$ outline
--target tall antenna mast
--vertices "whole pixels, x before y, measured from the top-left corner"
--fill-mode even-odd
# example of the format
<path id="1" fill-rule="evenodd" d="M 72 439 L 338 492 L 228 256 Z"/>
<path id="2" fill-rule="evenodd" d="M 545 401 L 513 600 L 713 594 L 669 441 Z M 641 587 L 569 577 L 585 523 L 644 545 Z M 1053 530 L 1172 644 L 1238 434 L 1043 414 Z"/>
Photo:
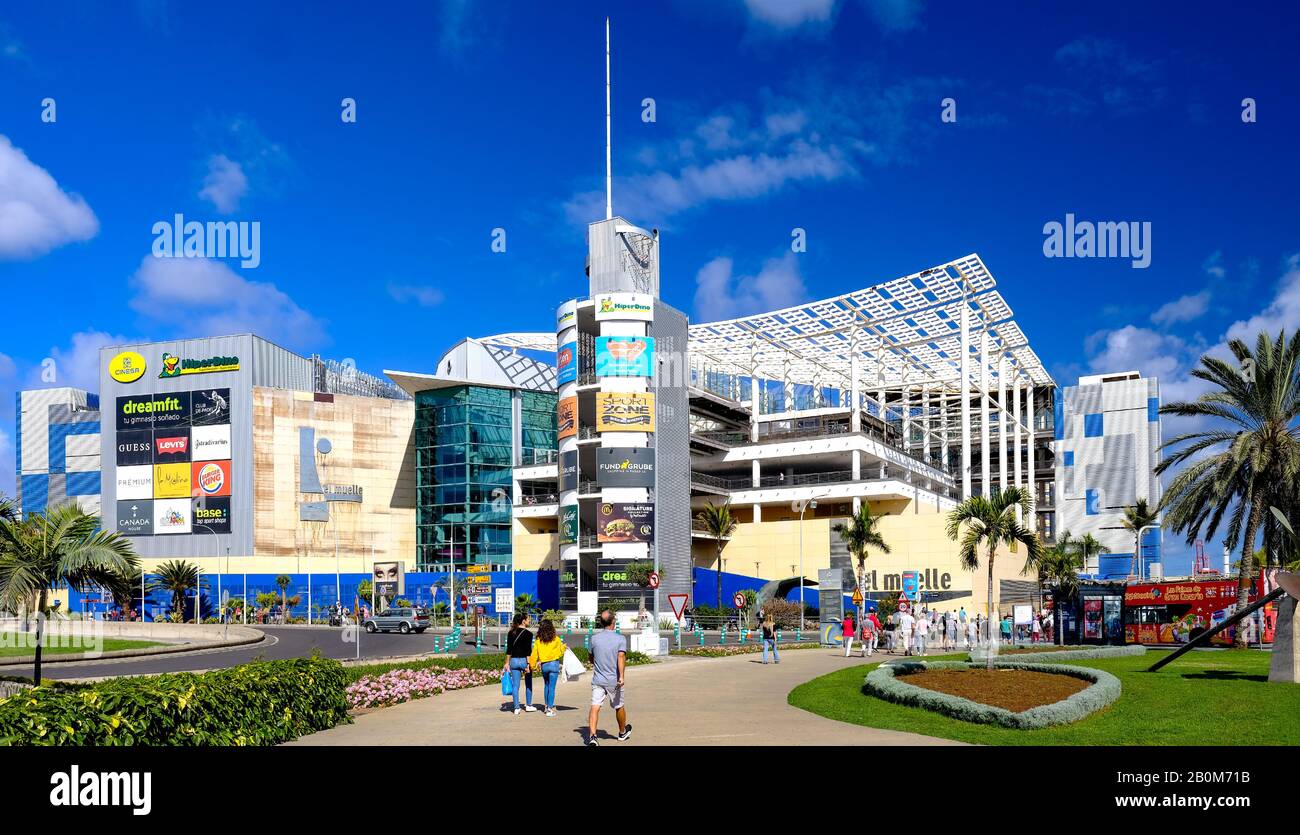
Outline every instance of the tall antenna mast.
<path id="1" fill-rule="evenodd" d="M 607 16 L 606 25 L 606 173 L 606 220 L 612 219 L 612 173 L 611 150 L 611 102 L 610 61 L 610 22 Z"/>

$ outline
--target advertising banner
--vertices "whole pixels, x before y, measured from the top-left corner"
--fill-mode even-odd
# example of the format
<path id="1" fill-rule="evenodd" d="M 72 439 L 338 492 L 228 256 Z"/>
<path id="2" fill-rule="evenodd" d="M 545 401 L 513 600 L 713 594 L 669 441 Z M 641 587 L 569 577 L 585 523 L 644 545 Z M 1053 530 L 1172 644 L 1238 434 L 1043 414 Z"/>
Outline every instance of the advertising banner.
<path id="1" fill-rule="evenodd" d="M 231 517 L 230 498 L 223 498 L 201 497 L 193 500 L 192 514 L 194 533 L 206 533 L 227 534 L 231 533 Z"/>
<path id="2" fill-rule="evenodd" d="M 153 498 L 160 499 L 183 498 L 188 500 L 191 495 L 191 463 L 186 463 L 154 464 L 153 487 Z M 188 518 L 188 502 L 185 509 Z"/>
<path id="3" fill-rule="evenodd" d="M 576 341 L 570 341 L 558 347 L 557 354 L 557 372 L 556 381 L 557 385 L 575 382 L 578 374 L 577 347 Z"/>
<path id="4" fill-rule="evenodd" d="M 649 543 L 654 541 L 655 507 L 650 503 L 600 503 L 598 507 L 597 529 L 598 541 L 602 543 L 641 542 Z"/>
<path id="5" fill-rule="evenodd" d="M 650 295 L 631 293 L 602 293 L 594 295 L 595 309 L 595 317 L 596 321 L 611 320 L 628 320 L 651 321 L 653 317 L 653 299 Z"/>
<path id="6" fill-rule="evenodd" d="M 210 373 L 220 373 L 238 371 L 240 367 L 240 361 L 238 357 L 230 356 L 217 356 L 205 358 L 184 358 L 164 352 L 161 359 L 161 367 L 158 377 L 164 379 L 175 378 L 184 375 Z"/>
<path id="7" fill-rule="evenodd" d="M 383 597 L 391 598 L 405 593 L 404 582 L 404 562 L 375 562 L 373 566 L 373 586 L 376 594 Z"/>
<path id="8" fill-rule="evenodd" d="M 1103 599 L 1095 597 L 1085 599 L 1083 604 L 1084 614 L 1083 637 L 1087 639 L 1100 639 L 1102 635 L 1102 621 Z"/>
<path id="9" fill-rule="evenodd" d="M 119 467 L 147 464 L 153 464 L 153 433 L 148 430 L 136 430 L 116 433 L 116 462 Z"/>
<path id="10" fill-rule="evenodd" d="M 143 356 L 133 351 L 127 351 L 118 354 L 111 359 L 108 364 L 108 374 L 116 382 L 122 384 L 128 384 L 137 380 L 143 375 L 146 369 L 146 362 Z"/>
<path id="11" fill-rule="evenodd" d="M 651 447 L 602 447 L 596 449 L 597 485 L 603 487 L 653 487 L 655 479 L 655 450 Z"/>
<path id="12" fill-rule="evenodd" d="M 561 492 L 578 489 L 578 454 L 576 450 L 561 452 L 559 459 L 559 488 Z"/>
<path id="13" fill-rule="evenodd" d="M 558 334 L 568 328 L 573 327 L 576 323 L 576 312 L 577 304 L 576 300 L 571 300 L 560 305 L 557 310 L 556 330 Z"/>
<path id="14" fill-rule="evenodd" d="M 631 431 L 642 432 L 653 432 L 655 428 L 655 399 L 653 393 L 625 392 L 597 392 L 597 404 L 596 429 L 600 432 Z"/>
<path id="15" fill-rule="evenodd" d="M 622 336 L 596 337 L 595 343 L 596 349 L 595 372 L 597 376 L 647 377 L 653 376 L 654 342 L 653 337 Z"/>
<path id="16" fill-rule="evenodd" d="M 115 495 L 117 499 L 152 499 L 154 495 L 153 490 L 153 465 L 119 467 L 116 471 Z"/>
<path id="17" fill-rule="evenodd" d="M 565 562 L 559 573 L 559 605 L 561 610 L 571 612 L 577 610 L 577 580 L 576 561 Z"/>
<path id="18" fill-rule="evenodd" d="M 153 464 L 163 464 L 190 461 L 190 441 L 189 430 L 184 427 L 170 430 L 154 432 L 154 453 Z"/>
<path id="19" fill-rule="evenodd" d="M 192 426 L 210 426 L 231 423 L 230 388 L 202 390 L 191 392 L 192 402 Z"/>
<path id="20" fill-rule="evenodd" d="M 208 462 L 196 462 L 192 464 L 191 482 L 194 496 L 225 497 L 230 496 L 231 482 L 231 461 L 210 461 Z"/>
<path id="21" fill-rule="evenodd" d="M 118 532 L 125 536 L 145 536 L 153 534 L 154 507 L 151 498 L 142 500 L 126 500 L 117 502 L 117 517 L 116 528 Z"/>
<path id="22" fill-rule="evenodd" d="M 574 436 L 577 432 L 577 421 L 578 401 L 576 397 L 559 399 L 557 406 L 557 440 Z"/>
<path id="23" fill-rule="evenodd" d="M 229 425 L 212 425 L 210 426 L 196 426 L 190 430 L 191 440 L 191 460 L 196 461 L 227 460 L 232 458 L 231 449 L 231 429 Z"/>
<path id="24" fill-rule="evenodd" d="M 628 566 L 632 563 L 646 560 L 624 559 L 601 559 L 598 564 L 598 591 L 633 592 L 638 594 L 643 588 L 629 579 Z"/>
<path id="25" fill-rule="evenodd" d="M 559 545 L 571 545 L 578 543 L 578 507 L 574 505 L 567 505 L 560 508 Z"/>
<path id="26" fill-rule="evenodd" d="M 153 533 L 157 535 L 178 534 L 187 534 L 191 532 L 191 500 L 187 498 L 157 500 L 153 502 L 154 512 Z"/>
<path id="27" fill-rule="evenodd" d="M 116 427 L 118 431 L 148 429 L 165 429 L 189 425 L 191 402 L 190 392 L 176 392 L 151 395 L 116 397 Z"/>

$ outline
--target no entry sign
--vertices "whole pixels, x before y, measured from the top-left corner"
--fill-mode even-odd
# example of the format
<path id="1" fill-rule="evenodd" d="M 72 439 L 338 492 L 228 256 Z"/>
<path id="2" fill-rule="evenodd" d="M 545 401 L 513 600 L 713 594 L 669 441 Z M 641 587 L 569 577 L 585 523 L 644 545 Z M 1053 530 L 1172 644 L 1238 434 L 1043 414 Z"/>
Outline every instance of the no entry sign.
<path id="1" fill-rule="evenodd" d="M 467 610 L 469 601 L 466 595 L 462 594 L 459 599 L 460 608 L 464 611 Z"/>
<path id="2" fill-rule="evenodd" d="M 745 609 L 747 602 L 745 595 L 738 591 L 733 598 L 733 603 L 736 609 Z"/>
<path id="3" fill-rule="evenodd" d="M 658 589 L 660 585 L 660 578 L 658 572 L 653 572 L 649 575 L 648 582 L 649 588 L 654 589 Z"/>

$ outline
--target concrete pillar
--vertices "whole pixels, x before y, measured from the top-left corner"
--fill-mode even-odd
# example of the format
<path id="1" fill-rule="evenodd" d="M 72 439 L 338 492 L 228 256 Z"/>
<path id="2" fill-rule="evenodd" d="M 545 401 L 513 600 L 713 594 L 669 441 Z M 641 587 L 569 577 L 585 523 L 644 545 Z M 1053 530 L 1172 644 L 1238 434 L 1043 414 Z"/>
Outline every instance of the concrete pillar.
<path id="1" fill-rule="evenodd" d="M 910 400 L 911 390 L 909 386 L 904 386 L 901 391 L 902 403 L 902 413 L 901 417 L 902 435 L 902 447 L 904 451 L 910 451 L 912 447 L 912 406 Z"/>
<path id="2" fill-rule="evenodd" d="M 1004 490 L 1008 487 L 1007 435 L 1009 428 L 1008 412 L 1006 406 L 1006 399 L 1007 389 L 1005 384 L 1007 364 L 1005 354 L 999 356 L 998 369 L 998 378 L 997 425 L 999 432 L 999 489 Z"/>
<path id="3" fill-rule="evenodd" d="M 1297 616 L 1297 600 L 1288 595 L 1281 598 L 1277 603 L 1278 617 L 1275 629 L 1275 638 L 1270 658 L 1269 682 L 1300 683 L 1300 620 Z"/>
<path id="4" fill-rule="evenodd" d="M 860 332 L 855 329 L 850 336 L 850 430 L 855 433 L 861 431 L 860 405 L 861 401 L 861 367 L 860 356 L 862 342 Z"/>
<path id="5" fill-rule="evenodd" d="M 784 411 L 794 411 L 796 407 L 795 400 L 794 384 L 791 380 L 791 359 L 788 351 L 783 358 L 783 389 Z"/>
<path id="6" fill-rule="evenodd" d="M 986 321 L 981 333 L 980 350 L 980 364 L 979 385 L 980 393 L 981 457 L 982 495 L 987 496 L 991 495 L 991 459 L 989 397 L 989 342 L 988 325 Z"/>
<path id="7" fill-rule="evenodd" d="M 1013 483 L 1016 488 L 1021 488 L 1023 484 L 1022 461 L 1021 387 L 1019 380 L 1015 380 L 1012 390 L 1013 445 L 1014 445 L 1013 462 L 1014 479 Z M 1020 519 L 1020 512 L 1017 510 L 1017 518 Z"/>
<path id="8" fill-rule="evenodd" d="M 963 292 L 959 314 L 960 336 L 960 380 L 959 387 L 960 409 L 961 455 L 961 499 L 968 499 L 971 495 L 971 468 L 970 405 L 969 400 L 970 388 L 969 359 L 970 353 L 969 304 Z"/>
<path id="9" fill-rule="evenodd" d="M 1034 390 L 1031 382 L 1027 387 L 1028 434 L 1026 454 L 1027 458 L 1027 476 L 1026 487 L 1032 501 L 1036 501 L 1036 478 L 1034 456 L 1035 439 L 1034 422 L 1035 409 L 1034 404 Z M 1035 531 L 1037 514 L 1033 512 L 1025 522 L 1030 531 Z"/>
<path id="10" fill-rule="evenodd" d="M 942 465 L 944 470 L 948 472 L 950 465 L 949 440 L 949 414 L 948 393 L 946 388 L 941 390 L 940 398 L 941 420 L 941 445 Z"/>
<path id="11" fill-rule="evenodd" d="M 932 447 L 930 406 L 930 394 L 929 385 L 925 383 L 922 387 L 922 417 L 923 459 L 928 465 L 933 457 L 931 453 Z"/>

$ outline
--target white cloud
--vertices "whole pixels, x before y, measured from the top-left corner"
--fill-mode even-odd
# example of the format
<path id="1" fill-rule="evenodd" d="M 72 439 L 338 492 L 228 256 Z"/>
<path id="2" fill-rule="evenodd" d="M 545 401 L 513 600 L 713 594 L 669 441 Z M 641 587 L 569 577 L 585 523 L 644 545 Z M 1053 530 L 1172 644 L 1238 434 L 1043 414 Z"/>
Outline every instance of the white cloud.
<path id="1" fill-rule="evenodd" d="M 72 387 L 94 392 L 99 390 L 99 352 L 102 347 L 125 344 L 136 340 L 123 336 L 92 329 L 73 333 L 66 345 L 50 347 L 48 358 L 54 361 L 51 370 L 40 364 L 31 368 L 27 375 L 30 388 Z M 49 371 L 53 370 L 53 379 L 44 379 Z"/>
<path id="2" fill-rule="evenodd" d="M 221 262 L 199 258 L 160 258 L 145 255 L 140 267 L 130 280 L 135 293 L 129 305 L 148 319 L 171 326 L 189 336 L 218 335 L 251 332 L 293 348 L 315 346 L 326 340 L 325 323 L 301 308 L 286 294 L 269 282 L 248 281 Z"/>
<path id="3" fill-rule="evenodd" d="M 82 197 L 65 192 L 47 171 L 34 163 L 4 135 L 0 135 L 0 259 L 27 259 L 37 257 L 68 243 L 90 240 L 98 233 L 99 225 L 96 216 Z"/>
<path id="4" fill-rule="evenodd" d="M 799 27 L 812 23 L 825 23 L 830 20 L 836 5 L 836 0 L 744 0 L 746 10 L 754 20 L 778 29 L 786 29 Z"/>
<path id="5" fill-rule="evenodd" d="M 0 495 L 10 498 L 14 498 L 16 492 L 15 488 L 16 470 L 15 452 L 9 435 L 4 429 L 0 427 Z"/>
<path id="6" fill-rule="evenodd" d="M 922 0 L 863 0 L 868 12 L 882 29 L 888 32 L 899 32 L 911 30 L 918 25 L 923 6 Z"/>
<path id="7" fill-rule="evenodd" d="M 0 22 L 0 57 L 16 61 L 27 62 L 28 58 L 22 43 L 3 22 Z"/>
<path id="8" fill-rule="evenodd" d="M 1226 334 L 1227 339 L 1240 339 L 1253 349 L 1257 335 L 1262 331 L 1267 332 L 1275 338 L 1282 331 L 1293 332 L 1300 327 L 1300 253 L 1289 257 L 1286 262 L 1286 271 L 1279 281 L 1277 293 L 1263 311 L 1245 320 L 1238 321 L 1229 327 Z"/>
<path id="9" fill-rule="evenodd" d="M 1202 263 L 1202 270 L 1215 279 L 1221 279 L 1225 277 L 1226 271 L 1222 264 L 1222 250 L 1216 250 Z"/>
<path id="10" fill-rule="evenodd" d="M 1201 316 L 1208 310 L 1211 293 L 1207 290 L 1193 294 L 1185 295 L 1158 308 L 1151 316 L 1151 321 L 1157 325 L 1164 326 L 1172 324 L 1191 321 Z"/>
<path id="11" fill-rule="evenodd" d="M 240 165 L 223 154 L 215 154 L 208 159 L 208 172 L 198 196 L 210 202 L 221 213 L 228 214 L 238 210 L 240 200 L 248 193 L 248 179 Z"/>
<path id="12" fill-rule="evenodd" d="M 781 257 L 767 260 L 757 275 L 733 275 L 733 260 L 727 257 L 714 258 L 702 267 L 697 274 L 694 307 L 697 319 L 705 322 L 742 316 L 757 312 L 786 308 L 797 304 L 807 299 L 807 291 L 801 277 L 795 253 L 791 252 Z"/>
<path id="13" fill-rule="evenodd" d="M 415 285 L 401 285 L 390 282 L 387 286 L 387 293 L 396 301 L 403 304 L 412 303 L 425 307 L 433 307 L 441 304 L 445 297 L 444 292 L 435 287 Z"/>

